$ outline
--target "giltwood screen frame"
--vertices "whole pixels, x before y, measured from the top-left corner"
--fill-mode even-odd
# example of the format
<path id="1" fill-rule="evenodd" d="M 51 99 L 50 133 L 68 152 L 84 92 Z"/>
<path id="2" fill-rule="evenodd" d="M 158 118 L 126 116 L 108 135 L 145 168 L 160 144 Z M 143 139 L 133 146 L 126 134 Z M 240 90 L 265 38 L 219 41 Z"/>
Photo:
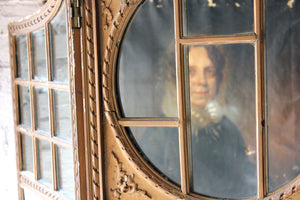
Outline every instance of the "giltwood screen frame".
<path id="1" fill-rule="evenodd" d="M 79 35 L 79 30 L 72 30 L 71 11 L 71 2 L 68 0 L 48 0 L 42 9 L 33 15 L 16 22 L 13 22 L 8 25 L 9 33 L 10 54 L 11 66 L 12 94 L 15 130 L 15 135 L 17 158 L 17 171 L 19 194 L 19 198 L 23 199 L 23 188 L 25 188 L 38 192 L 38 194 L 48 199 L 68 199 L 60 193 L 52 189 L 25 175 L 21 171 L 21 157 L 20 140 L 17 133 L 26 131 L 18 126 L 18 104 L 16 87 L 20 84 L 24 84 L 34 86 L 42 86 L 48 88 L 55 88 L 69 91 L 70 97 L 72 141 L 67 147 L 72 149 L 73 155 L 74 177 L 74 185 L 75 199 L 86 199 L 86 172 L 85 165 L 80 163 L 85 163 L 84 153 L 80 153 L 84 148 L 83 127 L 83 123 L 80 122 L 83 118 L 81 75 L 81 69 L 80 65 L 81 61 L 80 54 L 80 43 L 74 41 Z M 69 79 L 67 85 L 53 84 L 47 81 L 44 83 L 32 80 L 32 65 L 31 32 L 44 27 L 45 32 L 46 50 L 46 63 L 49 70 L 51 64 L 50 57 L 50 51 L 49 24 L 51 20 L 57 13 L 62 3 L 64 3 L 66 8 L 67 36 L 67 41 L 68 69 Z M 27 81 L 23 81 L 16 78 L 17 76 L 16 71 L 15 36 L 25 34 L 27 38 L 27 50 L 29 71 L 28 72 L 30 79 Z M 65 143 L 51 137 L 49 140 L 46 137 L 46 141 L 51 141 L 62 146 L 66 146 Z M 37 164 L 34 164 L 35 178 L 37 180 Z M 30 136 L 34 136 L 36 131 L 27 131 Z M 48 70 L 47 75 L 49 79 L 52 73 Z M 31 113 L 34 113 L 33 105 L 30 106 Z M 54 189 L 57 188 L 57 184 L 54 179 Z M 53 129 L 54 124 L 52 122 L 49 129 Z M 53 104 L 50 102 L 50 109 L 53 110 Z M 53 98 L 52 93 L 50 93 L 48 98 Z M 30 92 L 31 97 L 34 93 Z M 37 154 L 35 149 L 33 153 Z M 51 161 L 55 163 L 57 161 L 53 160 Z M 32 122 L 34 117 L 33 115 L 32 115 Z"/>
<path id="2" fill-rule="evenodd" d="M 116 141 L 123 154 L 128 160 L 132 166 L 144 180 L 158 189 L 174 198 L 187 199 L 213 199 L 195 194 L 189 192 L 187 161 L 188 154 L 187 149 L 186 125 L 184 120 L 186 115 L 185 104 L 183 57 L 183 45 L 231 44 L 235 43 L 246 43 L 254 45 L 255 53 L 255 72 L 256 122 L 257 170 L 257 197 L 252 199 L 275 199 L 296 198 L 300 190 L 300 180 L 299 176 L 288 184 L 271 193 L 267 193 L 267 139 L 265 123 L 265 71 L 264 67 L 265 63 L 264 58 L 264 24 L 263 7 L 264 1 L 260 0 L 254 0 L 254 33 L 246 34 L 238 34 L 214 36 L 184 37 L 182 31 L 182 4 L 180 0 L 174 0 L 175 26 L 176 55 L 176 62 L 179 67 L 178 75 L 179 111 L 179 120 L 168 118 L 169 120 L 148 118 L 121 118 L 119 113 L 116 95 L 117 94 L 116 81 L 117 59 L 121 43 L 125 33 L 126 29 L 135 13 L 144 1 L 140 0 L 125 0 L 120 3 L 119 8 L 114 5 L 107 5 L 103 0 L 102 7 L 102 35 L 101 39 L 106 42 L 101 53 L 102 59 L 102 79 L 103 111 L 110 127 L 115 136 Z M 181 161 L 181 177 L 182 187 L 180 188 L 167 181 L 148 165 L 138 152 L 130 140 L 125 130 L 125 126 L 153 126 L 178 127 L 183 131 L 180 131 Z M 112 15 L 114 20 L 108 20 Z"/>
<path id="3" fill-rule="evenodd" d="M 76 199 L 107 199 L 113 188 L 105 182 L 110 174 L 105 174 L 107 169 L 112 166 L 104 166 L 105 160 L 114 159 L 118 161 L 119 169 L 121 160 L 125 163 L 129 163 L 126 167 L 131 166 L 132 170 L 147 184 L 170 199 L 213 199 L 211 198 L 189 193 L 188 171 L 184 169 L 181 173 L 183 183 L 181 188 L 167 181 L 144 160 L 134 146 L 125 131 L 124 126 L 156 126 L 181 127 L 181 147 L 186 146 L 185 125 L 184 120 L 180 121 L 174 118 L 167 120 L 160 119 L 154 120 L 147 118 L 120 118 L 115 94 L 116 94 L 115 76 L 121 42 L 127 27 L 144 0 L 110 0 L 88 1 L 78 0 L 81 5 L 82 29 L 71 29 L 71 0 L 65 0 L 67 5 L 68 41 L 70 80 L 71 105 L 73 134 L 74 163 L 75 187 Z M 257 120 L 256 125 L 257 132 L 258 172 L 258 192 L 257 199 L 298 199 L 300 194 L 300 180 L 299 176 L 288 184 L 272 193 L 266 194 L 266 149 L 262 147 L 266 140 L 264 129 L 265 110 L 264 85 L 264 59 L 263 16 L 263 0 L 254 0 L 255 9 L 254 34 L 249 34 L 218 36 L 184 37 L 182 33 L 182 22 L 180 18 L 182 5 L 180 0 L 174 0 L 175 25 L 177 64 L 183 63 L 182 45 L 195 44 L 214 44 L 251 43 L 255 45 L 255 59 Z M 17 113 L 17 106 L 15 83 L 15 36 L 24 33 L 35 30 L 47 23 L 57 12 L 61 0 L 48 0 L 47 4 L 37 13 L 28 18 L 9 24 L 9 33 L 12 79 L 13 106 L 14 112 Z M 38 183 L 21 175 L 18 170 L 18 179 L 19 187 L 27 186 L 37 191 L 46 198 L 53 199 L 65 198 Z M 185 113 L 184 100 L 184 90 L 179 90 L 180 96 L 179 102 L 180 118 L 184 119 Z M 119 152 L 105 152 L 104 147 L 109 142 L 117 144 Z M 139 192 L 147 198 L 151 198 L 151 193 L 147 194 L 147 188 L 140 189 L 136 187 L 134 192 Z M 114 134 L 113 141 L 109 141 L 104 137 L 107 129 Z M 179 84 L 184 84 L 183 68 L 178 72 Z M 185 160 L 181 166 L 187 166 L 187 152 L 183 151 L 181 160 Z M 19 144 L 16 137 L 16 149 L 19 153 Z M 16 125 L 17 119 L 16 113 L 13 117 Z M 123 193 L 119 193 L 119 199 Z"/>

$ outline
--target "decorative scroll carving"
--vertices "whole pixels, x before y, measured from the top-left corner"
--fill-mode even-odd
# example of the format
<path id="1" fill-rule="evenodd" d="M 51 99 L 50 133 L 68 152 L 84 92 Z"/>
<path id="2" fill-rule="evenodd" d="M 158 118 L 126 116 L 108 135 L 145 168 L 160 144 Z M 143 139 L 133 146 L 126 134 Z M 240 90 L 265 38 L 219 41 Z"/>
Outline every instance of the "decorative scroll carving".
<path id="1" fill-rule="evenodd" d="M 112 11 L 110 7 L 110 6 L 112 2 L 112 0 L 102 0 L 101 3 L 102 9 L 102 13 L 104 17 L 105 21 L 104 27 L 103 28 L 104 30 L 108 30 L 109 27 L 113 19 L 113 16 Z"/>
<path id="2" fill-rule="evenodd" d="M 12 23 L 9 27 L 9 31 L 12 32 L 16 32 L 25 31 L 39 24 L 43 25 L 44 24 L 46 20 L 50 19 L 55 14 L 61 3 L 61 0 L 53 0 L 51 1 L 49 0 L 39 13 L 35 14 L 28 18 L 24 18 L 23 20 L 16 22 Z"/>
<path id="3" fill-rule="evenodd" d="M 88 80 L 88 93 L 89 115 L 89 130 L 90 142 L 91 152 L 90 157 L 91 155 L 92 175 L 92 181 L 93 199 L 100 200 L 100 188 L 99 157 L 98 150 L 99 148 L 97 132 L 97 120 L 96 89 L 95 66 L 94 42 L 94 37 L 93 33 L 94 31 L 93 20 L 92 5 L 92 1 L 85 1 L 85 7 L 86 31 L 86 46 L 87 58 Z"/>
<path id="4" fill-rule="evenodd" d="M 19 180 L 20 180 L 20 184 L 26 187 L 32 188 L 37 191 L 41 194 L 45 196 L 48 199 L 52 199 L 56 200 L 63 199 L 67 199 L 58 193 L 54 192 L 47 187 L 43 185 L 38 182 L 34 181 L 32 181 L 32 179 L 22 175 L 20 175 Z"/>
<path id="5" fill-rule="evenodd" d="M 137 184 L 134 181 L 134 174 L 130 174 L 128 175 L 126 171 L 123 169 L 122 164 L 116 154 L 112 151 L 112 154 L 117 164 L 117 175 L 116 177 L 118 182 L 117 183 L 117 188 L 111 190 L 113 193 L 115 198 L 120 199 L 122 194 L 125 193 L 134 193 L 136 192 L 146 196 L 147 197 L 151 199 L 153 198 L 144 190 L 140 189 L 139 189 Z"/>

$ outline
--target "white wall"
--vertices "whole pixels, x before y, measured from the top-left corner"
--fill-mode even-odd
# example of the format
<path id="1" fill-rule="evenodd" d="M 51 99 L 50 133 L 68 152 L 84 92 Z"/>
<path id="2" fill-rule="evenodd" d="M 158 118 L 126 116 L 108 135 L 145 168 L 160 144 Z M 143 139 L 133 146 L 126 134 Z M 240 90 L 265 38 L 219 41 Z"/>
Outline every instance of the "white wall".
<path id="1" fill-rule="evenodd" d="M 16 169 L 15 154 L 16 156 L 15 147 L 12 108 L 11 88 L 10 61 L 8 41 L 8 34 L 7 23 L 18 20 L 35 12 L 43 6 L 42 0 L 0 0 L 0 199 L 6 200 L 7 199 L 14 200 L 18 199 L 17 194 L 17 182 Z"/>

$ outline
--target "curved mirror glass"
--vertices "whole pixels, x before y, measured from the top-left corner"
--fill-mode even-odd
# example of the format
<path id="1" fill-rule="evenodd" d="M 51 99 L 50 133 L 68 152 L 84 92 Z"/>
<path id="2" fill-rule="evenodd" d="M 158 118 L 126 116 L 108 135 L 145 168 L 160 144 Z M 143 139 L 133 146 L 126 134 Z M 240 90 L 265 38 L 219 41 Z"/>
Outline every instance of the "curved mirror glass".
<path id="1" fill-rule="evenodd" d="M 177 117 L 176 82 L 174 46 L 174 38 L 173 5 L 171 0 L 166 1 L 148 1 L 141 7 L 131 25 L 123 42 L 122 49 L 120 56 L 118 75 L 118 80 L 120 104 L 123 109 L 123 117 Z M 173 68 L 174 73 L 167 73 L 169 68 Z M 165 88 L 170 88 L 169 91 Z"/>
<path id="2" fill-rule="evenodd" d="M 152 164 L 152 166 L 162 173 L 162 174 L 166 179 L 171 180 L 178 184 L 180 183 L 180 167 L 179 154 L 179 150 L 178 127 L 131 127 L 126 129 L 128 133 L 132 133 L 130 135 L 135 137 L 131 139 L 136 142 L 136 143 L 143 152 L 143 156 L 148 162 Z"/>
<path id="3" fill-rule="evenodd" d="M 300 41 L 299 37 L 300 33 L 300 0 L 290 1 L 274 1 L 266 0 L 266 49 L 267 77 L 268 113 L 267 117 L 268 121 L 269 165 L 269 192 L 272 192 L 290 182 L 300 174 Z"/>

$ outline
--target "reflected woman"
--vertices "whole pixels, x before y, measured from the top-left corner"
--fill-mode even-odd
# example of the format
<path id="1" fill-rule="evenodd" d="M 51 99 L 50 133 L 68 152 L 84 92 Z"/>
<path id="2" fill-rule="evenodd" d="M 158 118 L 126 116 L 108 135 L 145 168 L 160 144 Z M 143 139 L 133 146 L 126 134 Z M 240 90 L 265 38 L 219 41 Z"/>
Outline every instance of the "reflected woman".
<path id="1" fill-rule="evenodd" d="M 246 147 L 242 136 L 236 127 L 227 117 L 223 115 L 222 108 L 219 103 L 221 86 L 223 82 L 225 60 L 222 52 L 216 46 L 193 46 L 188 49 L 189 76 L 191 117 L 191 145 L 193 185 L 192 188 L 194 192 L 216 197 L 237 198 L 244 198 L 256 196 L 256 168 L 254 163 L 250 162 L 246 154 Z M 179 150 L 178 132 L 177 128 L 170 128 L 166 129 L 156 128 L 149 128 L 138 143 L 145 154 L 154 165 L 176 183 L 180 183 Z M 175 76 L 174 68 L 166 67 L 167 71 L 166 90 L 166 97 L 164 101 L 170 103 L 169 97 L 171 93 L 175 93 L 175 86 L 171 76 Z M 168 116 L 167 112 L 172 112 L 171 106 L 164 105 L 164 110 Z"/>

